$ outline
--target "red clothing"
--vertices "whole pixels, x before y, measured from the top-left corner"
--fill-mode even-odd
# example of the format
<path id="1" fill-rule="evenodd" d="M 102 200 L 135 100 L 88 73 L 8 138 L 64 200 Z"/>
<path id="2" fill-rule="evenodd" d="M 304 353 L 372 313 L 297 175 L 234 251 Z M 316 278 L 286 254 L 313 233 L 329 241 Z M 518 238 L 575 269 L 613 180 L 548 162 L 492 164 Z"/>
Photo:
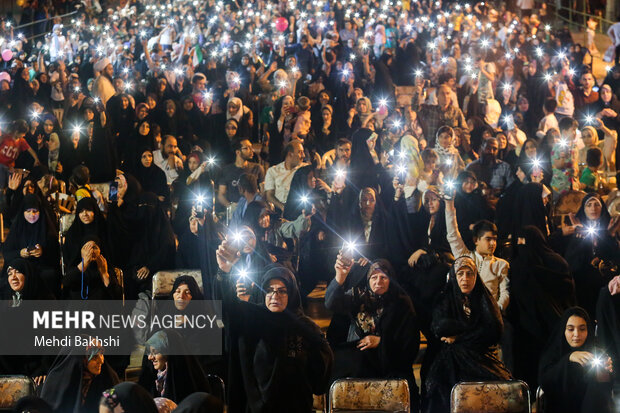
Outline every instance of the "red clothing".
<path id="1" fill-rule="evenodd" d="M 0 142 L 0 163 L 8 167 L 13 167 L 15 162 L 20 153 L 29 149 L 30 147 L 26 140 L 23 138 L 16 140 L 10 135 L 5 135 Z"/>

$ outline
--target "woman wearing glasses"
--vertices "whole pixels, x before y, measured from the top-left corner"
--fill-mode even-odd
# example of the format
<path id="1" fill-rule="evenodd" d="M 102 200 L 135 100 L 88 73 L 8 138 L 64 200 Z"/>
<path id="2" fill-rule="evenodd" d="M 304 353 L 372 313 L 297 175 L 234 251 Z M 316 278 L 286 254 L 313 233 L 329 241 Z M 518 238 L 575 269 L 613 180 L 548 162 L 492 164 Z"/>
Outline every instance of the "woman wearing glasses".
<path id="1" fill-rule="evenodd" d="M 247 277 L 233 270 L 233 265 L 242 256 L 230 246 L 227 240 L 217 249 L 218 279 L 222 287 L 224 322 L 227 328 L 229 362 L 228 395 L 233 395 L 228 401 L 228 412 L 308 412 L 312 410 L 313 394 L 323 394 L 326 390 L 332 362 L 332 353 L 318 326 L 304 315 L 296 280 L 292 272 L 276 264 L 267 267 L 256 286 L 263 292 L 263 302 L 259 305 L 244 301 L 250 298 L 238 292 L 238 297 L 234 297 L 232 287 L 239 277 Z"/>

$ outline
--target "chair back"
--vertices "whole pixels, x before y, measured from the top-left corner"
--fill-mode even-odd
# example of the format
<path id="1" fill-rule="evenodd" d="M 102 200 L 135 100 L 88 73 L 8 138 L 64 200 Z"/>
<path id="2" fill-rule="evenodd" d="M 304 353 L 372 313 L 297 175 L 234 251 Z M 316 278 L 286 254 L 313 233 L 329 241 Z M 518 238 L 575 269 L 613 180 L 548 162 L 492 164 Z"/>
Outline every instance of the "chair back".
<path id="1" fill-rule="evenodd" d="M 196 281 L 201 292 L 204 292 L 201 271 L 198 269 L 191 269 L 189 270 L 182 270 L 160 271 L 155 274 L 152 279 L 152 298 L 154 299 L 158 297 L 167 296 L 170 294 L 175 281 L 179 276 L 186 275 L 192 276 Z"/>
<path id="2" fill-rule="evenodd" d="M 410 398 L 409 387 L 407 381 L 403 379 L 360 379 L 347 378 L 337 380 L 330 386 L 329 401 L 329 412 L 381 412 L 406 413 L 410 412 Z"/>
<path id="3" fill-rule="evenodd" d="M 457 384 L 452 388 L 450 413 L 530 413 L 531 409 L 529 391 L 527 384 L 522 381 L 516 380 L 514 381 L 463 382 Z"/>
<path id="4" fill-rule="evenodd" d="M 26 396 L 30 396 L 35 394 L 34 382 L 29 377 L 20 375 L 2 375 L 0 378 L 0 410 L 12 410 L 19 399 Z"/>
<path id="5" fill-rule="evenodd" d="M 217 375 L 211 374 L 207 374 L 207 380 L 210 386 L 212 395 L 219 398 L 225 403 L 226 402 L 225 385 L 223 380 Z"/>

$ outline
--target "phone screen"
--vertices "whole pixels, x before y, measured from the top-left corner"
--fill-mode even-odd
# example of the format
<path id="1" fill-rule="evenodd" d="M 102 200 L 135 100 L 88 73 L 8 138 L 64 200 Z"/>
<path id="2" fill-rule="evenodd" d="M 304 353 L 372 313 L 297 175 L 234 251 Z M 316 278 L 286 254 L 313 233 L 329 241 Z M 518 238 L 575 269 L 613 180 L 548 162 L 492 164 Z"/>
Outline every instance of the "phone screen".
<path id="1" fill-rule="evenodd" d="M 110 202 L 114 202 L 118 200 L 118 182 L 114 181 L 115 182 L 110 183 L 109 191 L 109 195 L 108 197 Z"/>

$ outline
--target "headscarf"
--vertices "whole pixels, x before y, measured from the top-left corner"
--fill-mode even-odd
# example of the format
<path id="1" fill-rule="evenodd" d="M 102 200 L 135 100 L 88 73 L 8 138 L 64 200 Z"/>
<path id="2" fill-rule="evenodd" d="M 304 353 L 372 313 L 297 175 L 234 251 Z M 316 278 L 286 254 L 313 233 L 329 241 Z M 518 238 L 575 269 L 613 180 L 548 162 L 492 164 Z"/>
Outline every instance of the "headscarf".
<path id="1" fill-rule="evenodd" d="M 350 180 L 355 190 L 360 190 L 367 187 L 378 188 L 379 184 L 378 177 L 378 166 L 368 148 L 367 141 L 375 133 L 371 129 L 361 128 L 354 133 L 352 137 L 352 144 L 351 161 L 349 170 L 351 174 Z M 380 153 L 380 140 L 378 136 L 375 147 L 376 154 Z"/>
<path id="2" fill-rule="evenodd" d="M 112 388 L 103 392 L 103 403 L 113 411 L 119 404 L 122 408 L 124 413 L 158 413 L 156 405 L 150 394 L 143 388 L 137 384 L 132 382 L 124 382 L 118 384 Z"/>
<path id="3" fill-rule="evenodd" d="M 100 375 L 92 377 L 88 389 L 85 388 L 86 362 L 102 349 L 94 347 L 87 357 L 79 353 L 75 347 L 64 347 L 56 358 L 49 371 L 46 379 L 41 390 L 41 398 L 50 404 L 54 412 L 75 413 L 97 411 L 102 392 L 120 382 L 119 378 L 112 368 L 104 361 Z M 84 397 L 84 405 L 81 404 Z"/>
<path id="4" fill-rule="evenodd" d="M 80 255 L 80 251 L 82 246 L 84 237 L 88 235 L 97 235 L 102 241 L 100 246 L 104 255 L 107 251 L 107 244 L 102 240 L 106 239 L 106 224 L 105 219 L 94 198 L 90 197 L 83 197 L 77 204 L 75 218 L 66 235 L 65 249 L 67 262 L 65 264 L 69 266 L 77 265 Z M 94 214 L 93 220 L 90 224 L 86 225 L 79 219 L 79 214 L 85 210 L 92 211 Z"/>
<path id="5" fill-rule="evenodd" d="M 314 165 L 307 165 L 297 169 L 291 181 L 290 188 L 283 213 L 283 218 L 289 221 L 294 221 L 301 213 L 304 208 L 308 214 L 309 213 L 315 198 L 313 189 L 308 186 L 308 175 L 314 171 Z M 308 203 L 303 203 L 299 198 L 305 195 L 308 199 Z"/>
<path id="6" fill-rule="evenodd" d="M 528 183 L 519 188 L 519 193 L 514 206 L 513 215 L 513 240 L 516 232 L 525 226 L 530 225 L 536 226 L 545 236 L 549 236 L 548 217 L 548 212 L 543 202 L 544 185 L 540 183 Z"/>
<path id="7" fill-rule="evenodd" d="M 237 97 L 232 97 L 228 102 L 226 110 L 226 119 L 235 119 L 239 124 L 241 121 L 242 116 L 243 118 L 244 110 L 245 108 L 241 99 Z M 237 113 L 234 116 L 230 115 L 229 111 L 228 110 L 228 104 L 231 104 L 229 103 L 233 103 L 240 108 L 238 109 Z"/>
<path id="8" fill-rule="evenodd" d="M 173 330 L 160 330 L 152 335 L 147 341 L 145 351 L 149 353 L 152 348 L 167 358 L 162 396 L 178 403 L 190 394 L 199 391 L 210 391 L 210 387 L 207 381 L 206 376 L 195 356 L 189 355 L 182 336 Z M 159 388 L 157 384 L 158 375 L 150 361 L 146 361 L 139 379 L 139 384 L 154 394 L 160 394 Z"/>
<path id="9" fill-rule="evenodd" d="M 7 287 L 7 294 L 5 294 L 5 299 L 9 299 L 13 298 L 14 303 L 16 298 L 21 302 L 23 300 L 40 300 L 53 299 L 53 295 L 45 283 L 41 278 L 39 273 L 32 263 L 23 258 L 16 258 L 7 264 L 5 274 L 8 280 L 8 269 L 12 268 L 24 275 L 24 285 L 22 290 L 18 293 L 12 290 L 9 284 Z"/>
<path id="10" fill-rule="evenodd" d="M 362 125 L 364 125 L 367 120 L 372 114 L 372 105 L 370 99 L 366 97 L 361 97 L 356 103 L 356 108 L 357 114 L 360 120 Z M 365 104 L 366 102 L 367 108 L 366 112 L 362 112 L 359 108 L 359 102 L 364 100 Z"/>
<path id="11" fill-rule="evenodd" d="M 303 308 L 301 303 L 301 299 L 296 278 L 290 270 L 278 264 L 271 264 L 266 268 L 264 273 L 260 280 L 260 285 L 263 292 L 263 298 L 262 302 L 264 306 L 264 293 L 268 288 L 270 281 L 276 279 L 282 281 L 287 288 L 288 298 L 287 306 L 285 312 L 299 316 L 304 316 Z"/>
<path id="12" fill-rule="evenodd" d="M 565 311 L 551 334 L 550 339 L 547 345 L 546 349 L 541 358 L 540 371 L 546 370 L 556 362 L 567 355 L 567 354 L 576 350 L 570 346 L 566 339 L 565 334 L 566 326 L 568 321 L 571 316 L 578 316 L 586 321 L 588 333 L 585 343 L 579 350 L 584 351 L 590 351 L 594 345 L 595 337 L 594 325 L 591 320 L 586 310 L 580 307 L 571 307 Z"/>
<path id="13" fill-rule="evenodd" d="M 197 392 L 188 396 L 180 403 L 174 411 L 176 413 L 224 413 L 224 407 L 222 401 L 214 396 L 203 392 Z"/>
<path id="14" fill-rule="evenodd" d="M 592 224 L 596 225 L 600 229 L 607 229 L 611 220 L 611 216 L 606 206 L 601 197 L 598 193 L 588 193 L 583 199 L 580 207 L 575 217 L 584 225 Z M 585 206 L 589 200 L 593 199 L 593 198 L 597 199 L 601 206 L 601 213 L 600 217 L 596 223 L 590 222 L 585 213 Z"/>
<path id="15" fill-rule="evenodd" d="M 34 247 L 38 244 L 45 250 L 49 238 L 48 234 L 53 228 L 52 224 L 48 222 L 46 213 L 42 206 L 41 200 L 34 194 L 28 194 L 23 197 L 22 205 L 19 212 L 12 223 L 10 231 L 4 246 L 4 252 L 11 248 L 20 249 L 30 247 Z M 33 224 L 29 223 L 24 217 L 23 213 L 29 209 L 35 209 L 39 211 L 39 219 Z"/>

